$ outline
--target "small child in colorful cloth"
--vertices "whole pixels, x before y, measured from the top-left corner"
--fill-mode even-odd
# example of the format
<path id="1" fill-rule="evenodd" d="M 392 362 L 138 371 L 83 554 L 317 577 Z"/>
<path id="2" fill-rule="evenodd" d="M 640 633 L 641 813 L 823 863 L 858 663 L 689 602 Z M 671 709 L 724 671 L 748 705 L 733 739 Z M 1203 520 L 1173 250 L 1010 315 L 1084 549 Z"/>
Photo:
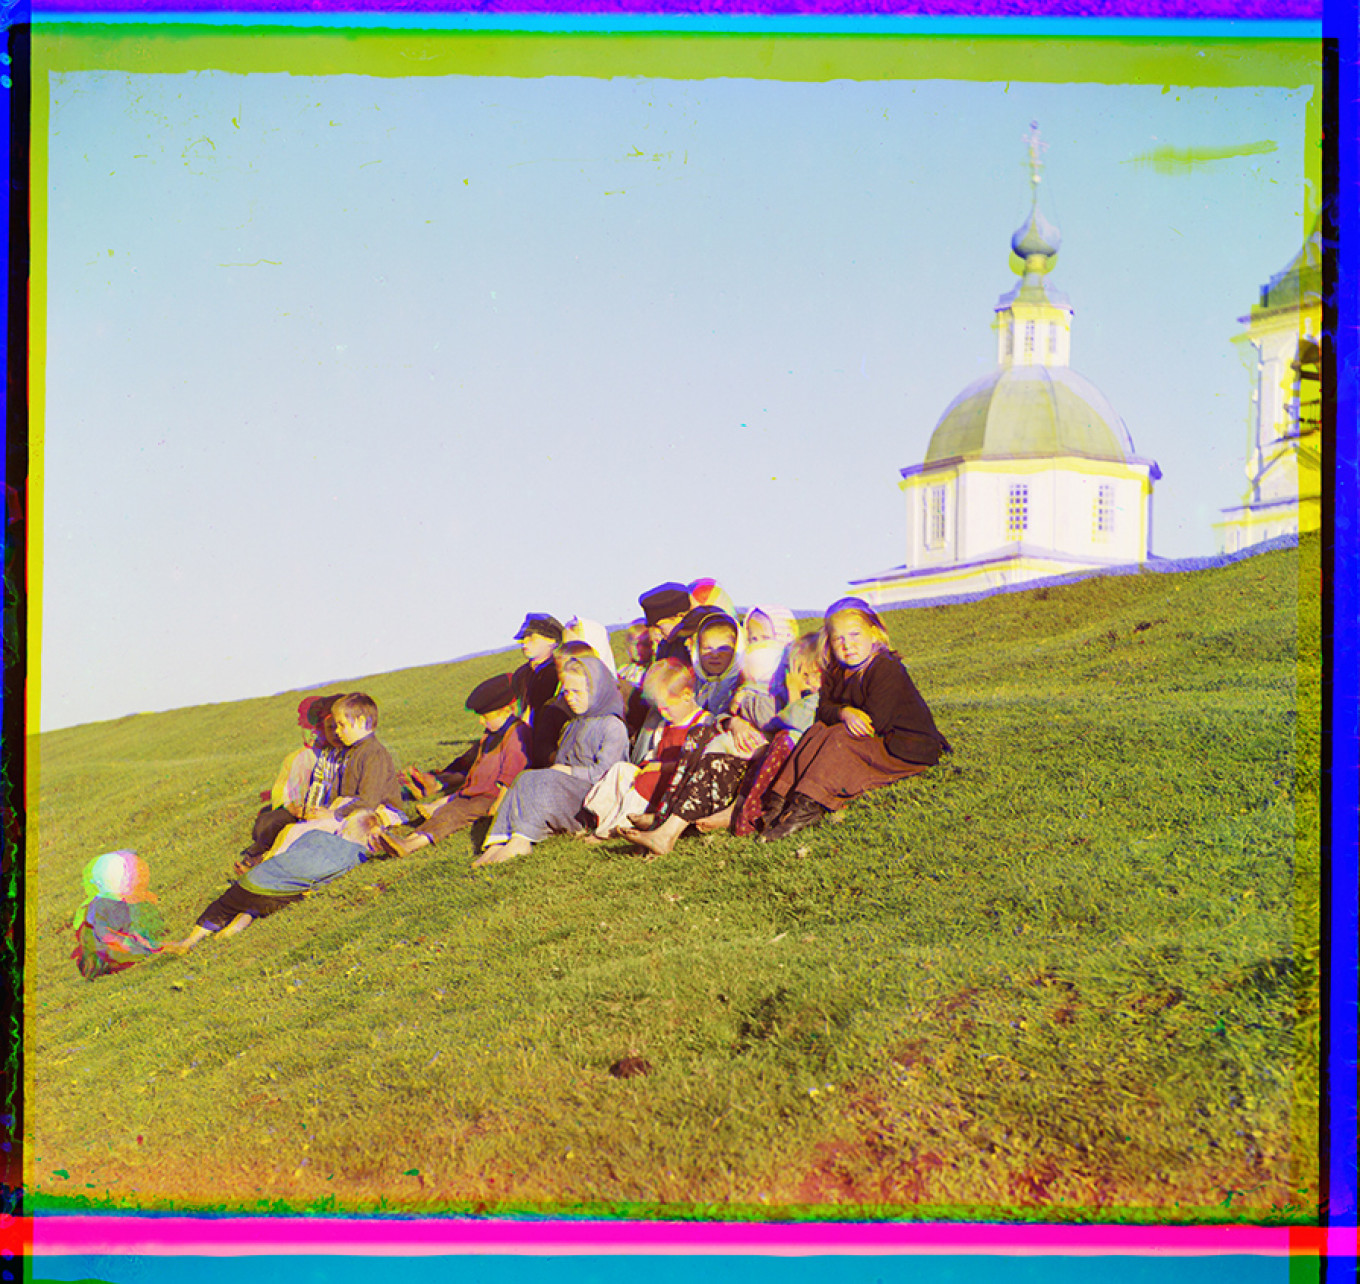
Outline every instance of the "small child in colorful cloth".
<path id="1" fill-rule="evenodd" d="M 71 956 L 82 976 L 89 980 L 128 968 L 160 952 L 159 938 L 164 929 L 159 912 L 154 907 L 155 898 L 148 889 L 149 873 L 146 864 L 131 850 L 120 850 L 96 856 L 87 866 L 83 876 L 88 896 L 72 919 L 77 942 Z"/>

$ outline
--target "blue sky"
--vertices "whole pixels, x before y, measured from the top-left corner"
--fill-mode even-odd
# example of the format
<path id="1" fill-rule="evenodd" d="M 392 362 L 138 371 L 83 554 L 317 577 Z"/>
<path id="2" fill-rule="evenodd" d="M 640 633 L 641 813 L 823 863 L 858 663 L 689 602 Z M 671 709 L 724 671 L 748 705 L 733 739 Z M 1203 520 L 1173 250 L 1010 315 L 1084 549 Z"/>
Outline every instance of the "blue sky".
<path id="1" fill-rule="evenodd" d="M 1249 375 L 1233 338 L 1260 285 L 1295 253 L 1304 235 L 1304 90 L 1025 83 L 449 78 L 63 72 L 51 78 L 41 726 L 47 729 L 144 711 L 241 698 L 436 661 L 507 644 L 525 610 L 626 621 L 640 591 L 661 580 L 714 575 L 738 599 L 821 608 L 857 578 L 902 562 L 905 520 L 897 469 L 922 460 L 933 426 L 955 393 L 994 364 L 993 306 L 1009 287 L 1008 237 L 1028 212 L 1027 127 L 1037 118 L 1045 141 L 1044 208 L 1064 236 L 1052 282 L 1075 306 L 1072 362 L 1123 414 L 1140 454 L 1159 461 L 1153 552 L 1168 558 L 1213 552 L 1212 522 L 1244 489 Z M 1140 159 L 1158 147 L 1246 149 L 1276 145 L 1166 173 Z"/>

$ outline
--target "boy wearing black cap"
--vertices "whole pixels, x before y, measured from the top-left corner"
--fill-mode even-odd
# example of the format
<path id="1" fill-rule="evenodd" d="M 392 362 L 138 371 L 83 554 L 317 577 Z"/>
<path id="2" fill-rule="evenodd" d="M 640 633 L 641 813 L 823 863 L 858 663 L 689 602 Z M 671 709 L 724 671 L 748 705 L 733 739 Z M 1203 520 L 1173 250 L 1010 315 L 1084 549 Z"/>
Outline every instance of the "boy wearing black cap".
<path id="1" fill-rule="evenodd" d="M 692 600 L 688 591 L 684 586 L 674 582 L 666 582 L 646 592 L 638 598 L 650 631 L 654 661 L 669 658 L 679 659 L 688 664 L 691 660 L 688 648 L 684 641 L 673 637 L 681 621 L 692 609 Z"/>
<path id="2" fill-rule="evenodd" d="M 530 738 L 529 766 L 536 769 L 550 766 L 556 753 L 558 738 L 570 716 L 568 712 L 552 703 L 557 691 L 558 677 L 553 655 L 564 634 L 563 626 L 551 615 L 530 612 L 515 635 L 526 661 L 514 674 L 512 680 L 521 719 L 528 725 Z"/>
<path id="3" fill-rule="evenodd" d="M 436 804 L 428 819 L 409 836 L 399 837 L 390 829 L 380 830 L 376 841 L 392 855 L 409 855 L 492 813 L 503 793 L 528 764 L 529 731 L 516 715 L 516 700 L 510 674 L 494 677 L 478 685 L 467 698 L 466 707 L 477 715 L 485 732 L 480 741 L 438 773 L 426 773 L 410 767 L 407 773 L 413 787 L 425 793 L 441 787 L 458 790 Z"/>

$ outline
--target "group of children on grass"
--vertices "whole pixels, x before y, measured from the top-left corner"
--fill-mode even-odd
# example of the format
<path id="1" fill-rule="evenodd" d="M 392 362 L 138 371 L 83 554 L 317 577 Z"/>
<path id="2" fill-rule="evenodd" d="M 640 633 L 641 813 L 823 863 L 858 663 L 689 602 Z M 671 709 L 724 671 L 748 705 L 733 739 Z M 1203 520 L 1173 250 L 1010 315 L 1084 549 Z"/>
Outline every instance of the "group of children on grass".
<path id="1" fill-rule="evenodd" d="M 712 580 L 658 585 L 638 598 L 644 616 L 627 630 L 628 663 L 617 669 L 606 629 L 591 621 L 575 620 L 565 627 L 550 615 L 530 613 L 516 635 L 525 661 L 517 670 L 483 681 L 466 697 L 484 732 L 478 742 L 442 769 L 400 771 L 376 737 L 378 707 L 364 693 L 307 698 L 298 708 L 305 744 L 286 759 L 234 870 L 238 879 L 203 911 L 187 938 L 161 946 L 133 930 L 127 913 L 110 908 L 107 886 L 78 912 L 78 963 L 87 977 L 162 951 L 182 953 L 215 933 L 227 937 L 372 858 L 409 855 L 481 820 L 488 825 L 474 868 L 521 858 L 549 834 L 576 833 L 595 843 L 619 836 L 652 859 L 670 852 L 684 832 L 726 829 L 771 842 L 817 824 L 863 793 L 921 773 L 950 749 L 871 607 L 856 597 L 832 604 L 819 631 L 800 637 L 792 612 L 772 604 L 753 607 L 740 620 L 729 598 Z M 145 868 L 132 853 L 118 852 L 120 879 L 134 891 L 123 903 L 146 902 Z"/>

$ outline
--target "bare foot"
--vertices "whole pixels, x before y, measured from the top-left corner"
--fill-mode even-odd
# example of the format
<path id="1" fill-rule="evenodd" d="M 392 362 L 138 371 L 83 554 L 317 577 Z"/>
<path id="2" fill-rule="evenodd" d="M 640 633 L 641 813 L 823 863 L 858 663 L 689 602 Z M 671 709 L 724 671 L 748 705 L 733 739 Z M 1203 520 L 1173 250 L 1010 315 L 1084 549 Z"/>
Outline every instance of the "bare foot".
<path id="1" fill-rule="evenodd" d="M 728 829 L 736 809 L 734 803 L 721 811 L 712 815 L 693 822 L 696 829 L 702 834 Z"/>
<path id="2" fill-rule="evenodd" d="M 635 830 L 650 830 L 656 823 L 655 815 L 650 813 L 628 815 L 629 827 Z"/>
<path id="3" fill-rule="evenodd" d="M 512 835 L 507 841 L 488 846 L 473 863 L 473 868 L 480 868 L 506 862 L 528 853 L 533 845 L 528 839 L 518 835 Z"/>
<path id="4" fill-rule="evenodd" d="M 377 832 L 376 841 L 389 856 L 402 857 L 411 855 L 432 843 L 428 835 L 417 832 L 404 836 L 399 836 L 390 830 L 385 829 Z"/>
<path id="5" fill-rule="evenodd" d="M 688 823 L 679 816 L 671 816 L 654 829 L 645 831 L 634 829 L 623 831 L 623 836 L 636 845 L 656 856 L 669 855 Z"/>

